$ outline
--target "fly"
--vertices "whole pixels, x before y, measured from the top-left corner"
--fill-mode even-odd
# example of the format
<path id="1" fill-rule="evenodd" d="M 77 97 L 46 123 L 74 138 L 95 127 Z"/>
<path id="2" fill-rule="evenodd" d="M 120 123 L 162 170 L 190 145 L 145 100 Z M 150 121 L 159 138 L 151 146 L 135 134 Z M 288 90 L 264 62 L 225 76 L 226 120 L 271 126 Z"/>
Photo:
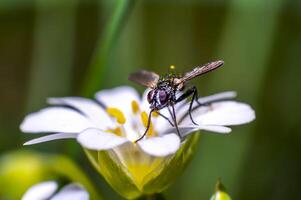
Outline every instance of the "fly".
<path id="1" fill-rule="evenodd" d="M 186 73 L 182 76 L 176 75 L 173 73 L 168 73 L 167 76 L 160 77 L 159 75 L 154 72 L 143 70 L 130 74 L 129 79 L 134 82 L 149 88 L 152 90 L 147 94 L 147 99 L 150 105 L 150 112 L 148 117 L 148 121 L 146 129 L 143 135 L 139 137 L 136 141 L 137 142 L 143 138 L 149 130 L 151 122 L 151 117 L 153 112 L 156 112 L 167 120 L 168 120 L 171 125 L 175 127 L 179 136 L 181 136 L 178 128 L 174 105 L 184 100 L 189 97 L 192 97 L 189 107 L 189 115 L 191 120 L 193 124 L 198 125 L 193 119 L 191 113 L 194 101 L 200 106 L 202 106 L 202 104 L 198 102 L 198 96 L 197 87 L 193 86 L 185 90 L 186 83 L 191 80 L 201 75 L 205 74 L 222 66 L 224 62 L 220 60 L 218 61 L 211 62 L 201 66 L 196 67 L 191 71 Z M 169 109 L 173 123 L 165 116 L 161 114 L 158 111 L 166 107 Z M 177 93 L 181 91 L 184 92 L 177 98 Z M 172 65 L 170 69 L 175 69 Z"/>

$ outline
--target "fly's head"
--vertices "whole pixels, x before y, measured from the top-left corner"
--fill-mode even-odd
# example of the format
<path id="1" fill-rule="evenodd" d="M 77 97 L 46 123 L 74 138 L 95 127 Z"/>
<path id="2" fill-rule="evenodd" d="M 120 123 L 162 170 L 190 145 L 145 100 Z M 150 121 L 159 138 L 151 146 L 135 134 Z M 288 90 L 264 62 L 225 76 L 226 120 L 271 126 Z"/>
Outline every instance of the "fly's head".
<path id="1" fill-rule="evenodd" d="M 155 88 L 150 91 L 147 96 L 147 99 L 150 105 L 150 109 L 159 110 L 167 106 L 169 102 L 169 101 L 173 99 L 174 93 L 172 87 L 166 84 L 159 84 L 158 87 Z"/>

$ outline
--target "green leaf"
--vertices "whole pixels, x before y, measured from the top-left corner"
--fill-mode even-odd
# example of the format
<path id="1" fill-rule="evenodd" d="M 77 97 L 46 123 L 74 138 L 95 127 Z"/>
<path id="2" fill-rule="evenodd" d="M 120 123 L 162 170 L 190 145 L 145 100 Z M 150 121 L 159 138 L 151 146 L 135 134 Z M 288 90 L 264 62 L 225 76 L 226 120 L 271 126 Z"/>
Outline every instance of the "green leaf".
<path id="1" fill-rule="evenodd" d="M 96 91 L 98 91 L 104 80 L 107 75 L 106 70 L 109 66 L 110 59 L 114 47 L 121 32 L 121 30 L 135 4 L 135 0 L 117 0 L 114 9 L 113 13 L 109 21 L 106 26 L 104 31 L 103 36 L 99 41 L 96 47 L 88 73 L 86 77 L 86 81 L 84 83 L 83 89 L 82 93 L 86 96 L 93 96 Z"/>

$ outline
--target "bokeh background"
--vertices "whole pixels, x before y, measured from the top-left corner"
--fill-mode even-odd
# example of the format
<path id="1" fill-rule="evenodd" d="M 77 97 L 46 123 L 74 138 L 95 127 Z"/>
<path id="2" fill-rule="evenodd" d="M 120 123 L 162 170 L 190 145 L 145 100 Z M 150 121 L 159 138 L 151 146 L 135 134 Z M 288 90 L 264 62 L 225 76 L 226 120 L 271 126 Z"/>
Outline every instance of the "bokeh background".
<path id="1" fill-rule="evenodd" d="M 226 136 L 203 133 L 197 153 L 185 172 L 165 194 L 168 199 L 209 199 L 213 191 L 216 180 L 221 177 L 233 199 L 262 200 L 298 199 L 300 195 L 301 161 L 301 61 L 301 1 L 295 0 L 177 0 L 172 1 L 146 0 L 135 1 L 127 0 L 98 1 L 94 0 L 63 0 L 59 1 L 47 0 L 0 0 L 0 156 L 15 150 L 33 150 L 67 155 L 80 165 L 91 178 L 105 199 L 121 199 L 91 167 L 79 145 L 72 141 L 59 141 L 27 147 L 21 145 L 32 136 L 21 133 L 18 127 L 26 113 L 32 112 L 46 106 L 45 99 L 52 96 L 92 96 L 94 91 L 121 85 L 132 85 L 142 92 L 143 88 L 130 83 L 127 79 L 129 73 L 142 68 L 162 73 L 166 72 L 169 65 L 174 64 L 179 72 L 185 72 L 200 64 L 219 59 L 225 60 L 225 64 L 223 68 L 193 81 L 203 96 L 226 90 L 234 90 L 238 92 L 238 99 L 251 104 L 256 111 L 257 119 L 250 124 L 233 128 L 232 134 Z M 122 21 L 115 20 L 117 12 L 122 12 Z M 125 12 L 117 10 L 122 6 L 126 7 Z M 119 23 L 114 33 L 114 23 Z"/>

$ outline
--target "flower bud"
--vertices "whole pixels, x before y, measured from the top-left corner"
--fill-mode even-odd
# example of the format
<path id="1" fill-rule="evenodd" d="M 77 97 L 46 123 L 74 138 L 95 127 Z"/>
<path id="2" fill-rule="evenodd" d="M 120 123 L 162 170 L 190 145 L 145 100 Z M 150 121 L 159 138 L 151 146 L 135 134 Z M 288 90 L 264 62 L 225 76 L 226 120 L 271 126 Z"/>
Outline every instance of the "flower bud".
<path id="1" fill-rule="evenodd" d="M 226 193 L 225 188 L 222 184 L 220 180 L 219 179 L 216 185 L 215 193 L 213 195 L 210 200 L 231 200 L 231 197 Z"/>

